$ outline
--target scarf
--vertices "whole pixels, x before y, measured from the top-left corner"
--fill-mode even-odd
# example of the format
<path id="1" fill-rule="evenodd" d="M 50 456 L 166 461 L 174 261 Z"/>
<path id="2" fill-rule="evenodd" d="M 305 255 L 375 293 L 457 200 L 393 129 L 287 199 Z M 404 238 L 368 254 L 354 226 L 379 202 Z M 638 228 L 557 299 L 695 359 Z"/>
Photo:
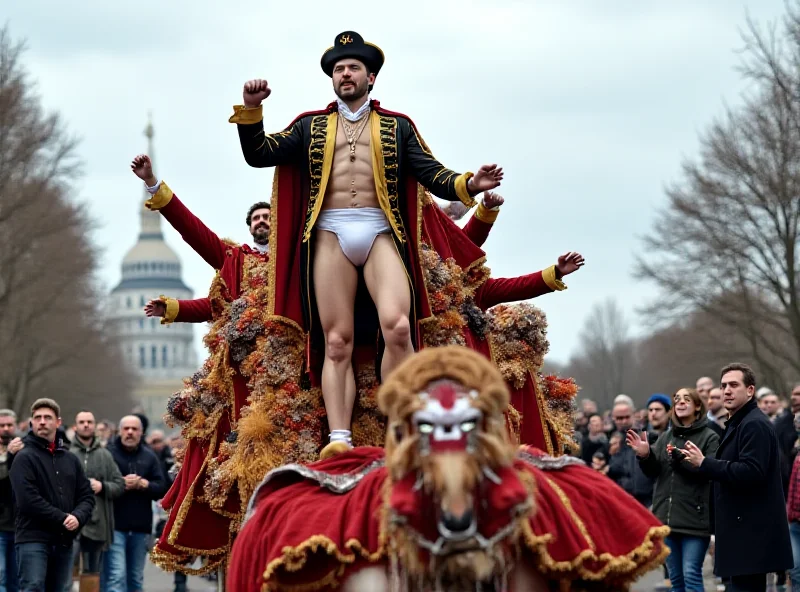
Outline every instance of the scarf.
<path id="1" fill-rule="evenodd" d="M 370 108 L 370 100 L 367 100 L 356 112 L 352 112 L 348 106 L 341 99 L 337 98 L 338 110 L 339 114 L 349 121 L 354 122 L 359 120 L 364 114 L 369 112 Z"/>

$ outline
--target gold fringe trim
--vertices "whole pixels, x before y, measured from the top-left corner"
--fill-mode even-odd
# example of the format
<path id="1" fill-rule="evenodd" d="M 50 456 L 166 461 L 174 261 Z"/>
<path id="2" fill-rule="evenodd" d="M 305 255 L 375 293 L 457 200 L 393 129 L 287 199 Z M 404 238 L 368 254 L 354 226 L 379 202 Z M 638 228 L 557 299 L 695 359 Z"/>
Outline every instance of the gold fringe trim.
<path id="1" fill-rule="evenodd" d="M 551 436 L 550 425 L 551 421 L 543 394 L 541 385 L 529 368 L 528 375 L 536 396 L 537 404 L 539 408 L 541 424 L 548 454 L 552 456 L 560 456 L 563 450 L 556 450 L 556 447 Z"/>
<path id="2" fill-rule="evenodd" d="M 669 551 L 665 543 L 663 550 L 656 557 L 651 557 L 656 540 L 665 538 L 670 532 L 669 526 L 651 527 L 642 543 L 624 556 L 615 556 L 609 553 L 603 553 L 599 556 L 591 549 L 584 550 L 571 561 L 555 561 L 547 550 L 547 544 L 552 538 L 552 534 L 536 535 L 533 531 L 529 521 L 522 524 L 523 539 L 528 548 L 538 555 L 537 565 L 541 573 L 545 576 L 554 572 L 574 572 L 583 579 L 590 581 L 601 581 L 611 574 L 619 578 L 634 580 L 636 576 L 651 570 L 655 566 L 663 562 Z M 598 571 L 593 571 L 585 566 L 585 562 L 597 562 L 605 565 Z"/>
<path id="3" fill-rule="evenodd" d="M 190 554 L 184 555 L 175 555 L 167 552 L 156 546 L 150 552 L 150 561 L 165 571 L 172 572 L 179 572 L 187 575 L 200 576 L 209 574 L 218 570 L 226 565 L 227 554 L 213 560 L 207 558 L 205 564 L 198 568 L 193 568 L 186 564 L 193 558 Z"/>
<path id="4" fill-rule="evenodd" d="M 231 545 L 230 536 L 226 545 L 211 550 L 203 549 L 204 550 L 190 548 L 179 545 L 175 542 L 193 502 L 195 489 L 201 476 L 205 474 L 206 469 L 210 460 L 213 456 L 218 434 L 214 433 L 209 444 L 209 450 L 183 501 L 178 509 L 178 513 L 176 517 L 168 537 L 168 543 L 172 546 L 179 550 L 203 556 L 223 553 L 228 554 Z M 195 443 L 191 440 L 187 442 L 187 456 L 188 454 L 188 447 Z"/>
<path id="5" fill-rule="evenodd" d="M 296 572 L 301 570 L 308 560 L 309 552 L 313 554 L 322 548 L 329 556 L 335 557 L 341 564 L 338 569 L 327 574 L 324 579 L 311 583 L 302 585 L 298 590 L 316 590 L 319 583 L 333 575 L 339 578 L 344 572 L 345 566 L 352 565 L 359 557 L 375 564 L 388 554 L 388 533 L 389 499 L 391 491 L 391 484 L 388 474 L 382 486 L 382 496 L 384 503 L 380 511 L 380 521 L 377 551 L 371 552 L 367 549 L 356 539 L 350 539 L 343 545 L 348 552 L 343 552 L 334 541 L 323 535 L 315 535 L 295 546 L 285 546 L 282 550 L 281 555 L 268 563 L 263 574 L 264 583 L 268 590 L 276 589 L 276 584 L 269 585 L 269 581 L 281 567 L 288 572 Z M 280 590 L 290 589 L 281 584 Z"/>
<path id="6" fill-rule="evenodd" d="M 282 592 L 313 592 L 324 589 L 335 589 L 339 583 L 338 579 L 343 575 L 345 567 L 343 564 L 331 571 L 325 576 L 319 580 L 305 584 L 290 585 L 284 584 L 275 585 L 267 583 L 263 584 L 261 588 L 262 592 L 269 592 L 279 590 Z"/>
<path id="7" fill-rule="evenodd" d="M 279 178 L 281 171 L 281 167 L 279 166 L 274 168 L 273 181 L 270 202 L 271 206 L 269 244 L 269 250 L 270 256 L 267 261 L 267 287 L 268 285 L 266 308 L 267 314 L 272 317 L 275 313 L 275 291 L 276 293 L 277 258 L 281 255 L 278 250 L 278 245 L 279 205 L 278 201 L 279 187 Z"/>

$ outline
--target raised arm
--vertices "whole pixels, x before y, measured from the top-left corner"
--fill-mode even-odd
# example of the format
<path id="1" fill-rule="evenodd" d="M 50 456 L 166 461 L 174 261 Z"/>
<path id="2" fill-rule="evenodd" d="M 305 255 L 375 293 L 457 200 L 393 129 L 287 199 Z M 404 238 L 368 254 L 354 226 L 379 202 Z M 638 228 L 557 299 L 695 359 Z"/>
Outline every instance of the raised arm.
<path id="1" fill-rule="evenodd" d="M 504 202 L 504 198 L 501 196 L 492 192 L 485 192 L 483 198 L 479 204 L 476 211 L 464 227 L 463 230 L 468 237 L 476 246 L 481 247 L 486 241 L 496 219 L 499 214 L 499 208 Z"/>
<path id="2" fill-rule="evenodd" d="M 483 191 L 487 191 L 498 187 L 503 177 L 502 169 L 494 165 L 485 165 L 474 175 L 470 172 L 459 174 L 445 167 L 435 158 L 413 124 L 407 119 L 403 117 L 398 117 L 398 124 L 401 128 L 401 137 L 405 138 L 405 152 L 406 164 L 419 183 L 430 190 L 433 195 L 448 201 L 460 201 L 468 207 L 473 207 L 477 201 L 473 197 Z"/>
<path id="3" fill-rule="evenodd" d="M 634 430 L 629 430 L 626 434 L 626 441 L 627 445 L 634 449 L 642 472 L 649 478 L 655 478 L 659 476 L 662 470 L 661 462 L 657 452 L 666 447 L 666 433 L 661 435 L 657 441 L 651 446 L 648 443 L 648 436 L 646 432 L 642 432 L 639 436 Z"/>
<path id="4" fill-rule="evenodd" d="M 475 304 L 484 311 L 498 304 L 526 300 L 555 291 L 565 290 L 567 286 L 563 282 L 561 278 L 577 270 L 584 265 L 584 258 L 578 253 L 571 252 L 559 257 L 558 263 L 541 271 L 513 278 L 488 278 L 475 293 Z"/>
<path id="5" fill-rule="evenodd" d="M 243 94 L 244 105 L 234 105 L 234 113 L 228 121 L 236 124 L 244 159 L 250 166 L 258 168 L 271 167 L 295 161 L 301 153 L 303 144 L 300 120 L 295 121 L 281 132 L 273 134 L 265 134 L 263 123 L 263 109 L 261 104 L 271 93 L 267 80 L 250 80 L 244 85 Z"/>
<path id="6" fill-rule="evenodd" d="M 545 270 L 513 278 L 488 278 L 476 292 L 474 299 L 477 306 L 483 310 L 490 308 L 498 304 L 507 303 L 531 299 L 555 291 L 565 290 L 567 286 L 556 277 L 555 266 L 551 266 Z"/>
<path id="7" fill-rule="evenodd" d="M 148 302 L 144 309 L 146 316 L 151 317 L 161 317 L 161 324 L 169 324 L 174 322 L 199 323 L 213 321 L 212 309 L 209 297 L 186 300 L 181 300 L 167 297 L 162 295 L 159 299 L 155 299 Z"/>
<path id="8" fill-rule="evenodd" d="M 153 172 L 151 161 L 147 155 L 138 155 L 131 164 L 132 171 L 144 181 L 151 196 L 144 204 L 150 210 L 158 211 L 181 235 L 185 242 L 191 246 L 207 263 L 217 270 L 221 269 L 225 261 L 227 248 L 226 244 L 184 205 L 163 181 L 158 181 Z"/>

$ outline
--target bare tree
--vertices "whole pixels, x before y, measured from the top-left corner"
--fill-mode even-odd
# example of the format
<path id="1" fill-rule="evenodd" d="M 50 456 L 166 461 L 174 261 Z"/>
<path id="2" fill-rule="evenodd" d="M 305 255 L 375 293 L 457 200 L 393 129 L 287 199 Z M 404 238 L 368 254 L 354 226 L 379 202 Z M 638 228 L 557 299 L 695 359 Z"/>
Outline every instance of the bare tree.
<path id="1" fill-rule="evenodd" d="M 570 361 L 565 372 L 574 377 L 582 389 L 584 395 L 595 400 L 601 407 L 610 405 L 616 395 L 622 393 L 634 370 L 632 342 L 629 338 L 629 325 L 619 303 L 612 298 L 594 305 L 581 332 L 579 351 Z"/>
<path id="2" fill-rule="evenodd" d="M 800 2 L 794 2 L 780 27 L 769 27 L 766 32 L 749 20 L 742 72 L 753 84 L 741 107 L 730 108 L 702 134 L 700 158 L 684 163 L 682 178 L 667 189 L 668 202 L 645 240 L 646 254 L 637 261 L 637 276 L 654 281 L 661 291 L 657 304 L 645 311 L 652 320 L 670 321 L 700 310 L 728 328 L 728 337 L 735 335 L 747 340 L 749 353 L 769 380 L 779 380 L 788 372 L 800 375 L 800 301 L 798 297 L 798 234 L 800 230 L 800 16 Z"/>
<path id="3" fill-rule="evenodd" d="M 102 296 L 96 291 L 94 274 L 97 266 L 97 251 L 87 238 L 93 224 L 85 208 L 69 200 L 71 184 L 79 173 L 80 166 L 75 139 L 68 135 L 56 114 L 45 115 L 22 64 L 23 44 L 12 42 L 7 28 L 0 31 L 0 407 L 10 407 L 23 415 L 31 400 L 46 393 L 59 400 L 68 409 L 100 403 L 92 400 L 92 394 L 104 394 L 103 411 L 120 411 L 129 407 L 130 378 L 119 358 L 117 347 L 105 333 L 98 315 Z M 108 401 L 118 402 L 109 409 Z"/>

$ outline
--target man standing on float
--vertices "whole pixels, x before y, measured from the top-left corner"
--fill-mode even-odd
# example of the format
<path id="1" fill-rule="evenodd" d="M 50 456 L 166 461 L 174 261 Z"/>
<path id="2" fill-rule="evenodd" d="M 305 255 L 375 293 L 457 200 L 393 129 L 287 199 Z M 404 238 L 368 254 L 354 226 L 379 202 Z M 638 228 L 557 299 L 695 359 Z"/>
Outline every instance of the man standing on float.
<path id="1" fill-rule="evenodd" d="M 368 95 L 385 60 L 382 50 L 351 30 L 336 37 L 334 46 L 325 51 L 320 62 L 324 72 L 331 77 L 337 100 L 322 111 L 303 114 L 279 134 L 264 134 L 261 102 L 272 93 L 265 79 L 251 80 L 244 85 L 244 105 L 235 106 L 230 122 L 236 123 L 245 160 L 253 167 L 277 167 L 272 202 L 275 227 L 270 245 L 275 272 L 274 314 L 296 320 L 309 334 L 308 371 L 313 375 L 312 355 L 319 327 L 325 339 L 321 383 L 330 431 L 331 451 L 351 444 L 350 423 L 356 392 L 352 363 L 356 308 L 361 316 L 362 306 L 355 307 L 360 269 L 377 313 L 384 350 L 379 371 L 384 378 L 418 346 L 418 320 L 430 315 L 421 281 L 417 249 L 421 213 L 417 201 L 417 182 L 440 198 L 473 207 L 475 195 L 499 186 L 503 170 L 495 165 L 482 166 L 476 174 L 459 174 L 444 167 L 435 159 L 408 117 L 384 110 Z"/>

